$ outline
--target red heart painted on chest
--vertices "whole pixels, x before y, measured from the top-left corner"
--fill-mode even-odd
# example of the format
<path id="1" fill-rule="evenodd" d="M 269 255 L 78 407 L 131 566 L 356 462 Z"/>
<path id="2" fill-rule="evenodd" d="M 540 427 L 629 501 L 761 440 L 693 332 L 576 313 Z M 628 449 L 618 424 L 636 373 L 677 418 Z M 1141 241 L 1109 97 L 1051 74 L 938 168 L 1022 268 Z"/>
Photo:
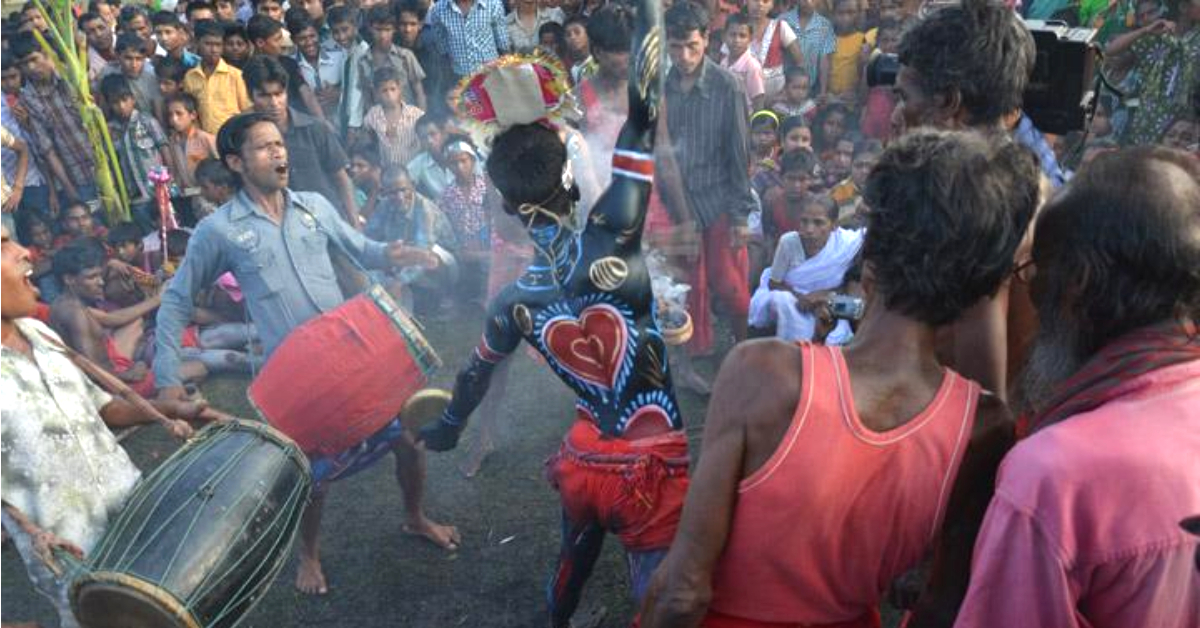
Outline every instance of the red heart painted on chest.
<path id="1" fill-rule="evenodd" d="M 550 320 L 543 328 L 541 335 L 543 344 L 560 365 L 583 381 L 609 389 L 614 388 L 625 355 L 627 340 L 627 328 L 624 318 L 617 309 L 609 305 L 601 304 L 585 308 L 577 318 L 559 317 Z"/>

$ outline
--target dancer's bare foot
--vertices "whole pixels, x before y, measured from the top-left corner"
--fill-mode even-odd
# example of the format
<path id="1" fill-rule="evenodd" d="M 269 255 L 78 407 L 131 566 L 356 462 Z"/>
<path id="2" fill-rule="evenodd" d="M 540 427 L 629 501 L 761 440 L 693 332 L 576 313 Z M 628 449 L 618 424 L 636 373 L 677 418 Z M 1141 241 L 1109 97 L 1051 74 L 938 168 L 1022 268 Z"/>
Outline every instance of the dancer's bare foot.
<path id="1" fill-rule="evenodd" d="M 479 472 L 485 459 L 496 449 L 491 442 L 485 443 L 476 440 L 472 445 L 467 454 L 460 462 L 458 467 L 463 476 L 469 479 L 475 477 Z"/>
<path id="2" fill-rule="evenodd" d="M 310 595 L 325 595 L 328 591 L 326 580 L 319 560 L 308 558 L 301 556 L 295 586 L 300 592 Z"/>
<path id="3" fill-rule="evenodd" d="M 438 524 L 423 516 L 414 519 L 410 519 L 402 528 L 405 534 L 423 537 L 438 547 L 451 551 L 456 551 L 461 541 L 461 537 L 456 527 Z"/>

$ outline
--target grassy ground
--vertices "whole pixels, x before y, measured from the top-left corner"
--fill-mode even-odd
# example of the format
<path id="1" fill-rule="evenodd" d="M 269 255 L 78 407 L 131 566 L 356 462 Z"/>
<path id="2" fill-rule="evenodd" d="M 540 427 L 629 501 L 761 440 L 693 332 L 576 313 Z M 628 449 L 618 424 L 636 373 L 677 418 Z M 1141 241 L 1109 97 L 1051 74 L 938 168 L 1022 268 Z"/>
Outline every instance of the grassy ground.
<path id="1" fill-rule="evenodd" d="M 468 481 L 456 469 L 474 432 L 470 427 L 458 451 L 429 455 L 428 511 L 432 518 L 459 526 L 464 541 L 460 551 L 450 554 L 400 532 L 401 502 L 389 459 L 357 476 L 334 485 L 327 506 L 322 540 L 330 594 L 317 598 L 299 595 L 292 587 L 294 563 L 285 567 L 276 583 L 243 624 L 249 628 L 322 627 L 372 627 L 543 626 L 544 587 L 559 546 L 558 496 L 542 478 L 543 461 L 553 453 L 572 417 L 572 396 L 543 368 L 521 354 L 514 367 L 498 451 L 486 462 L 480 475 Z M 632 611 L 626 595 L 627 580 L 619 544 L 611 539 L 585 593 L 583 609 L 605 606 L 608 614 L 602 626 L 625 626 Z M 36 619 L 46 626 L 55 626 L 53 610 L 30 588 L 15 550 L 7 546 L 3 552 L 3 621 Z M 478 336 L 477 323 L 464 320 L 455 325 L 431 323 L 426 334 L 447 363 L 435 381 L 446 388 Z M 244 399 L 245 378 L 220 378 L 207 383 L 203 389 L 213 404 L 245 417 L 252 414 Z M 174 445 L 153 427 L 125 441 L 141 468 L 150 469 L 172 451 Z M 693 429 L 702 424 L 703 400 L 683 393 L 680 400 L 687 420 Z M 700 362 L 707 374 L 715 370 L 715 361 Z M 700 429 L 690 430 L 694 444 Z"/>

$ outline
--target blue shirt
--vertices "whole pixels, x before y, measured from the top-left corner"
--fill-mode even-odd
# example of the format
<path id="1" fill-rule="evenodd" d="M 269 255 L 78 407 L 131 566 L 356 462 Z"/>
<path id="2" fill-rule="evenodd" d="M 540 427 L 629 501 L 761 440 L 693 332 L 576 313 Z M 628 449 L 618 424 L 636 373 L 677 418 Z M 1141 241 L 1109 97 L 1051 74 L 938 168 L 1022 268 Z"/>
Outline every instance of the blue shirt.
<path id="1" fill-rule="evenodd" d="M 1050 181 L 1054 188 L 1062 187 L 1069 178 L 1058 163 L 1053 149 L 1027 115 L 1022 114 L 1019 122 L 1013 133 L 1014 140 L 1030 149 L 1038 156 L 1041 169 L 1043 173 Z"/>
<path id="2" fill-rule="evenodd" d="M 465 15 L 454 0 L 439 0 L 430 13 L 430 23 L 439 51 L 450 57 L 454 74 L 460 77 L 472 74 L 481 65 L 497 58 L 510 49 L 503 6 L 498 0 L 475 0 Z"/>
<path id="3" fill-rule="evenodd" d="M 244 294 L 247 307 L 268 356 L 295 327 L 340 305 L 344 301 L 328 251 L 331 237 L 364 266 L 381 269 L 389 265 L 386 244 L 369 240 L 340 218 L 334 208 L 319 194 L 284 190 L 286 205 L 281 226 L 272 221 L 243 191 L 210 216 L 200 222 L 190 240 L 182 265 L 165 290 L 157 316 L 157 351 L 153 367 L 158 387 L 180 386 L 179 370 L 181 333 L 191 320 L 196 293 L 211 286 L 221 274 L 232 272 Z"/>

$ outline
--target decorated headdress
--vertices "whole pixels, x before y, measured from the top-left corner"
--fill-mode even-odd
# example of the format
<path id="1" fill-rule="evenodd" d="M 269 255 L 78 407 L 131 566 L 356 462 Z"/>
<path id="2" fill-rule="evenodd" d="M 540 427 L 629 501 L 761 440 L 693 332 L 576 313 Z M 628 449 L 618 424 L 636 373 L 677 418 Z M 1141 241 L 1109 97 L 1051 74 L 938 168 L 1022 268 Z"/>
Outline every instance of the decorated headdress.
<path id="1" fill-rule="evenodd" d="M 566 70 L 558 59 L 540 51 L 531 54 L 507 55 L 486 64 L 476 72 L 461 81 L 454 95 L 456 113 L 468 124 L 470 131 L 480 144 L 489 145 L 492 138 L 514 125 L 544 123 L 556 130 L 564 120 L 578 117 Z"/>

